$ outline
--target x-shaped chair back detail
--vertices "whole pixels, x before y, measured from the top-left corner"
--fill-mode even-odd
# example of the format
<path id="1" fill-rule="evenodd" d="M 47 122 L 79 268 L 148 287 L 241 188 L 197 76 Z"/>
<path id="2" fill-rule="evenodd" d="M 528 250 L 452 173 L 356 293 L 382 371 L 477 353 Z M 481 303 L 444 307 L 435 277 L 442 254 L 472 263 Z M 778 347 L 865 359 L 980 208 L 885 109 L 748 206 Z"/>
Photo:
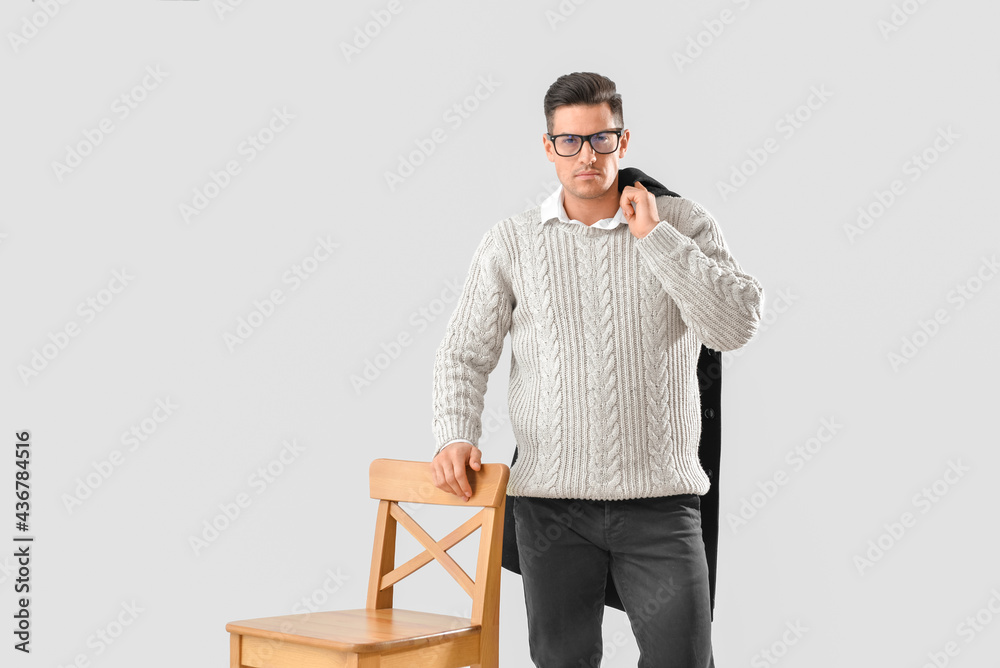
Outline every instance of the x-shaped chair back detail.
<path id="1" fill-rule="evenodd" d="M 375 459 L 369 467 L 370 497 L 379 501 L 366 607 L 361 609 L 300 614 L 245 620 L 226 624 L 231 636 L 231 668 L 305 668 L 309 667 L 406 668 L 499 668 L 499 608 L 503 529 L 509 468 L 506 464 L 483 464 L 478 472 L 467 468 L 472 494 L 467 502 L 434 486 L 429 462 L 385 459 Z M 393 608 L 393 586 L 403 579 L 436 559 L 473 600 L 471 618 L 458 617 Z M 479 511 L 442 539 L 436 541 L 398 504 L 402 503 L 481 507 Z M 481 532 L 474 580 L 446 551 L 476 530 Z M 425 550 L 397 567 L 395 563 L 396 525 L 403 525 Z"/>
<path id="2" fill-rule="evenodd" d="M 480 471 L 466 469 L 474 493 L 467 502 L 434 486 L 428 462 L 376 459 L 370 466 L 370 497 L 380 500 L 376 525 L 367 607 L 377 609 L 392 607 L 392 586 L 433 560 L 437 560 L 473 600 L 472 624 L 483 625 L 486 600 L 491 586 L 499 593 L 500 558 L 502 554 L 502 534 L 509 467 L 503 464 L 483 464 Z M 399 506 L 399 502 L 461 506 L 482 506 L 480 511 L 439 541 L 435 540 Z M 482 526 L 475 581 L 446 551 Z M 426 549 L 405 563 L 394 568 L 396 526 L 398 522 Z"/>

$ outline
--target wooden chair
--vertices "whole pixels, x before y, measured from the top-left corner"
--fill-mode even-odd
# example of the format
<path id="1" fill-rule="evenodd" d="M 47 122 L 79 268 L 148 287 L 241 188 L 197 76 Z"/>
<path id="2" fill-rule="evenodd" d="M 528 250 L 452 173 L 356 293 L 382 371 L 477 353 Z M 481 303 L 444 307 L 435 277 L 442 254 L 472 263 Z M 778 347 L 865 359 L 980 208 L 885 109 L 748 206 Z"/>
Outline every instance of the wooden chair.
<path id="1" fill-rule="evenodd" d="M 370 496 L 379 501 L 366 608 L 297 614 L 229 622 L 225 628 L 230 634 L 231 668 L 427 668 L 499 668 L 499 604 L 503 524 L 509 467 L 501 463 L 483 464 L 479 472 L 466 468 L 473 492 L 469 502 L 433 486 L 429 462 L 376 459 L 369 465 Z M 392 608 L 393 585 L 431 561 L 436 559 L 473 599 L 471 618 Z M 399 502 L 483 507 L 475 515 L 437 542 L 399 506 Z M 474 581 L 446 551 L 480 527 L 478 559 Z M 396 568 L 395 564 L 396 523 L 403 525 L 426 550 Z"/>

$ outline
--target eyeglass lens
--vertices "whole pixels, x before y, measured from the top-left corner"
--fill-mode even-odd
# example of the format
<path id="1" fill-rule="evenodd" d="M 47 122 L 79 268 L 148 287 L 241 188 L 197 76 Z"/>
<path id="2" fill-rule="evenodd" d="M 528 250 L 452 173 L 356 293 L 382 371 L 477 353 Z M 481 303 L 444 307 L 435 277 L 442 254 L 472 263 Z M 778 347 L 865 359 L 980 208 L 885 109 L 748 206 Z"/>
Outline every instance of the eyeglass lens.
<path id="1" fill-rule="evenodd" d="M 574 155 L 581 150 L 583 143 L 583 137 L 576 135 L 563 135 L 556 137 L 554 144 L 557 154 L 565 157 Z M 616 133 L 605 132 L 595 134 L 590 137 L 590 143 L 594 151 L 598 153 L 610 153 L 617 149 L 619 137 Z"/>

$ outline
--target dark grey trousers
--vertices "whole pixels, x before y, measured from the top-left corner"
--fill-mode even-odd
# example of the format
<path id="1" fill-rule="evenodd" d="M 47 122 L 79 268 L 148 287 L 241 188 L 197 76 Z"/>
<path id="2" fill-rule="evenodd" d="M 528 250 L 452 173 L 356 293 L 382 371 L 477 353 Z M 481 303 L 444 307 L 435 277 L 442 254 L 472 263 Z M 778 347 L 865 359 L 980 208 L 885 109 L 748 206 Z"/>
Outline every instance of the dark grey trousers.
<path id="1" fill-rule="evenodd" d="M 530 656 L 537 668 L 598 668 L 603 656 L 602 625 L 605 605 L 604 592 L 609 565 L 640 651 L 638 668 L 714 668 L 711 643 L 711 618 L 708 570 L 700 522 L 700 497 L 693 494 L 680 495 L 614 501 L 508 496 L 514 517 L 527 612 Z"/>

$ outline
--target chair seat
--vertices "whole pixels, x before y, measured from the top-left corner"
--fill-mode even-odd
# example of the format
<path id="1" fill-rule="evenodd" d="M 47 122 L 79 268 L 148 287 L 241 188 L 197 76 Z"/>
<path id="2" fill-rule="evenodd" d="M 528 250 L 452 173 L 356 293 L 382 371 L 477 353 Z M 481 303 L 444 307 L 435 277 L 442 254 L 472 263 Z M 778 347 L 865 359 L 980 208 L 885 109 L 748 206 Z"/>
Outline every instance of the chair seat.
<path id="1" fill-rule="evenodd" d="M 226 631 L 246 636 L 282 640 L 288 642 L 355 653 L 380 652 L 418 646 L 428 646 L 480 633 L 481 628 L 468 618 L 394 608 L 378 609 L 358 609 L 327 611 L 250 619 L 231 622 L 226 625 Z"/>

